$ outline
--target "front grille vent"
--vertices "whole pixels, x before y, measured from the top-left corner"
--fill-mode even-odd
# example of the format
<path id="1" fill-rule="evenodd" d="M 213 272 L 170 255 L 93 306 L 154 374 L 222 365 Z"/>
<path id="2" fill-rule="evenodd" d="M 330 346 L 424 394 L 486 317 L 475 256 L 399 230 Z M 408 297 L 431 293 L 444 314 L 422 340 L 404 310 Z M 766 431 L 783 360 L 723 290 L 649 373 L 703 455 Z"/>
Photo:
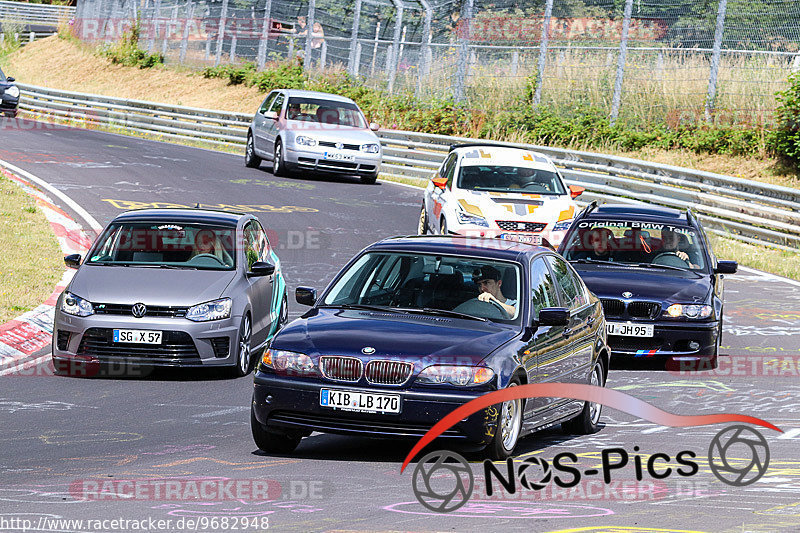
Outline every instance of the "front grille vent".
<path id="1" fill-rule="evenodd" d="M 367 381 L 373 384 L 388 385 L 401 385 L 409 379 L 413 370 L 413 366 L 411 363 L 398 361 L 374 360 L 367 363 L 365 374 Z"/>
<path id="2" fill-rule="evenodd" d="M 356 382 L 361 378 L 363 371 L 363 364 L 361 360 L 353 357 L 335 356 L 322 356 L 320 359 L 320 368 L 323 374 L 326 378 L 338 381 Z"/>

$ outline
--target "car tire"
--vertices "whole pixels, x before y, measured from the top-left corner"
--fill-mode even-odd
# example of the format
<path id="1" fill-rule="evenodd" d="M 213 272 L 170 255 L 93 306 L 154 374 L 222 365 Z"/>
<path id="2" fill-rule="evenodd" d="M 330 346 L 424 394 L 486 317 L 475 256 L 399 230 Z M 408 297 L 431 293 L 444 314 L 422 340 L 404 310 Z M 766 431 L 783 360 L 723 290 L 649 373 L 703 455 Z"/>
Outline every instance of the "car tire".
<path id="1" fill-rule="evenodd" d="M 287 454 L 294 451 L 301 441 L 302 437 L 294 437 L 278 433 L 272 433 L 267 431 L 256 419 L 253 406 L 251 408 L 251 415 L 250 419 L 252 436 L 257 447 L 264 452 Z"/>
<path id="2" fill-rule="evenodd" d="M 498 413 L 497 425 L 494 437 L 485 450 L 485 454 L 492 460 L 504 460 L 512 455 L 521 434 L 523 417 L 524 402 L 522 399 L 518 399 L 502 403 Z M 520 381 L 518 377 L 513 377 L 506 388 L 508 388 L 520 385 Z"/>
<path id="3" fill-rule="evenodd" d="M 562 423 L 562 430 L 569 434 L 586 435 L 596 433 L 599 429 L 599 422 L 602 409 L 602 405 L 598 403 L 586 401 L 579 415 Z M 591 385 L 604 386 L 604 370 L 602 362 L 599 358 L 592 371 L 591 380 Z"/>
<path id="4" fill-rule="evenodd" d="M 377 180 L 378 176 L 378 172 L 375 172 L 375 173 L 367 175 L 362 175 L 360 178 L 361 182 L 365 184 L 375 184 Z"/>
<path id="5" fill-rule="evenodd" d="M 234 376 L 241 377 L 246 375 L 250 372 L 252 365 L 252 359 L 250 350 L 251 346 L 252 327 L 250 315 L 245 313 L 240 324 L 239 333 L 237 337 L 237 351 L 236 360 L 234 366 Z"/>
<path id="6" fill-rule="evenodd" d="M 278 139 L 275 145 L 273 157 L 273 176 L 280 177 L 287 176 L 286 166 L 283 153 L 282 141 Z"/>
<path id="7" fill-rule="evenodd" d="M 427 212 L 423 203 L 419 219 L 418 228 L 418 235 L 426 235 L 428 232 L 428 221 Z"/>
<path id="8" fill-rule="evenodd" d="M 440 235 L 448 235 L 448 232 L 446 220 L 444 216 L 442 216 L 440 223 L 440 232 L 439 230 Z"/>
<path id="9" fill-rule="evenodd" d="M 245 153 L 245 166 L 249 168 L 259 168 L 262 162 L 262 158 L 258 156 L 255 152 L 254 141 L 252 134 L 248 133 L 246 146 Z"/>

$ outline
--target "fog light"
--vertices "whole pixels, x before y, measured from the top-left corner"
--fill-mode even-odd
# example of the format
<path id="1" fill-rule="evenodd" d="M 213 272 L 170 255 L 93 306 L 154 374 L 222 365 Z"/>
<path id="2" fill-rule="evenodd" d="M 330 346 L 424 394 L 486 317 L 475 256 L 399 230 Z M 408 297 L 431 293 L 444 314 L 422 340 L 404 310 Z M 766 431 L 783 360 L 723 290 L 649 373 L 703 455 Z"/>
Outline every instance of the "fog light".
<path id="1" fill-rule="evenodd" d="M 699 349 L 700 348 L 700 344 L 696 341 L 690 341 L 688 344 L 688 346 L 691 351 L 695 351 Z"/>

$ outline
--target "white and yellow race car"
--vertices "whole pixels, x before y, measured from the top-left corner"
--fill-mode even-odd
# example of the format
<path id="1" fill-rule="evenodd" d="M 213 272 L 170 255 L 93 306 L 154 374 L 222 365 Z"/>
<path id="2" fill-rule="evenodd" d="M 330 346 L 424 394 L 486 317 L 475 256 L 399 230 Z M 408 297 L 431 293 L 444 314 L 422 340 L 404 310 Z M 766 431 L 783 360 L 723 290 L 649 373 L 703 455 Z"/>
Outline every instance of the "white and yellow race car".
<path id="1" fill-rule="evenodd" d="M 537 245 L 549 244 L 556 249 L 579 211 L 574 199 L 584 191 L 583 187 L 566 185 L 559 171 L 547 156 L 526 149 L 486 144 L 454 145 L 437 173 L 425 189 L 418 230 L 418 234 L 437 233 L 499 238 Z"/>

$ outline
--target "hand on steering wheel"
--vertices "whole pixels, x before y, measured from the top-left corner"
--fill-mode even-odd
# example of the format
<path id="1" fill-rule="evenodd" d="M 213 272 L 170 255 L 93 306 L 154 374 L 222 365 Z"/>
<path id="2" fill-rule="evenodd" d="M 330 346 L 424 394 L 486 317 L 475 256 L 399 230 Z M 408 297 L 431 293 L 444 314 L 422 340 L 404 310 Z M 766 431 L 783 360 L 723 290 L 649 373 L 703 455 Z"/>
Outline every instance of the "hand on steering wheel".
<path id="1" fill-rule="evenodd" d="M 676 257 L 685 262 L 688 267 L 690 264 L 689 257 L 687 253 L 682 251 L 671 251 L 669 252 L 664 252 L 660 253 L 654 257 L 651 263 L 656 264 L 657 260 L 662 257 L 671 256 Z"/>
<path id="2" fill-rule="evenodd" d="M 221 264 L 219 265 L 224 265 L 224 262 L 221 260 L 215 255 L 210 253 L 203 253 L 192 257 L 188 262 L 192 262 L 199 258 L 211 258 L 215 260 Z"/>
<path id="3" fill-rule="evenodd" d="M 502 306 L 498 300 L 487 292 L 482 292 L 477 298 L 478 300 L 483 302 L 490 303 L 502 312 L 504 316 L 508 317 L 509 315 L 505 308 Z"/>

